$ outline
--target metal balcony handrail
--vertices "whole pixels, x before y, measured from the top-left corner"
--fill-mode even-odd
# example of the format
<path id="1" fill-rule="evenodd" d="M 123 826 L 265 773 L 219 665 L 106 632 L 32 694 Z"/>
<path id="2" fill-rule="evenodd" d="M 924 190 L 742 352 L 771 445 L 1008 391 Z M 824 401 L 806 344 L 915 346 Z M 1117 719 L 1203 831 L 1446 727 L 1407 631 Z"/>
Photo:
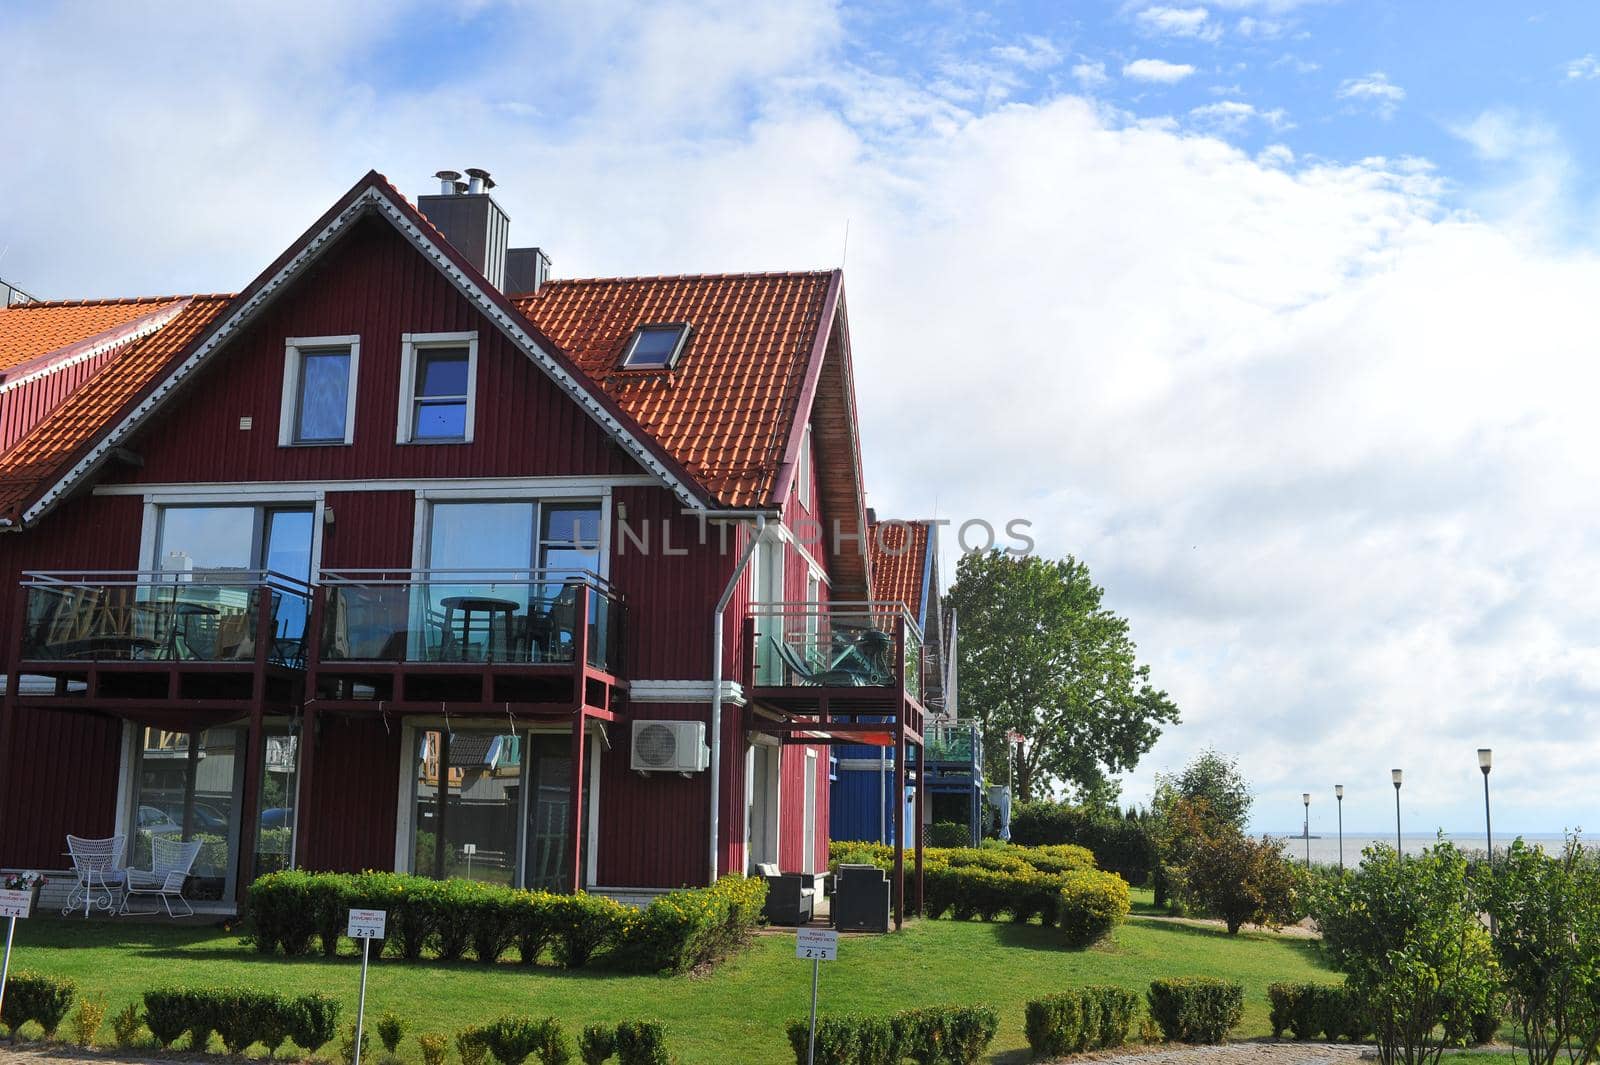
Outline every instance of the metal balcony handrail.
<path id="1" fill-rule="evenodd" d="M 310 583 L 275 571 L 262 569 L 231 569 L 182 571 L 178 570 L 140 570 L 81 569 L 77 570 L 28 570 L 21 573 L 23 587 L 51 588 L 216 586 L 227 587 L 269 587 L 308 597 L 313 587 Z"/>
<path id="2" fill-rule="evenodd" d="M 593 571 L 568 567 L 524 568 L 430 568 L 391 567 L 387 568 L 341 568 L 320 570 L 318 585 L 403 585 L 426 584 L 585 584 L 614 598 L 618 598 L 609 581 Z"/>
<path id="3" fill-rule="evenodd" d="M 906 605 L 900 601 L 871 600 L 859 601 L 831 600 L 824 603 L 801 601 L 762 601 L 749 603 L 748 612 L 752 617 L 765 617 L 865 615 L 904 619 L 908 631 L 918 643 L 924 642 L 923 628 L 911 615 Z"/>

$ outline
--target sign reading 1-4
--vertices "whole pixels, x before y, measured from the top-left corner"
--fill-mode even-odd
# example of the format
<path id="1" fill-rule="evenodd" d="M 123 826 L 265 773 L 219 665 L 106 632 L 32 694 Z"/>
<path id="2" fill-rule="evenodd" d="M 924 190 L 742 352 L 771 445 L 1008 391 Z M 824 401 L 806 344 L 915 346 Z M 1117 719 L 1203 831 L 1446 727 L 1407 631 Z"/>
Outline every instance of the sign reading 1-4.
<path id="1" fill-rule="evenodd" d="M 5 989 L 9 974 L 9 966 L 17 920 L 28 918 L 31 912 L 33 889 L 0 890 L 0 918 L 8 919 L 3 962 L 0 962 L 0 1010 L 3 1010 Z"/>

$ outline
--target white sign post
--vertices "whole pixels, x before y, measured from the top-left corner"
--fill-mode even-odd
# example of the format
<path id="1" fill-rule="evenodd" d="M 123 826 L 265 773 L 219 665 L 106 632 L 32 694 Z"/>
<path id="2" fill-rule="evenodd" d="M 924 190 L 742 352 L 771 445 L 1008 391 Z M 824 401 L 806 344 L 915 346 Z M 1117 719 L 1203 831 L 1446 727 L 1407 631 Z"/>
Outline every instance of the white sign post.
<path id="1" fill-rule="evenodd" d="M 8 917 L 8 924 L 3 963 L 0 963 L 0 1013 L 3 1008 L 6 982 L 8 978 L 16 923 L 19 918 L 28 918 L 31 912 L 32 892 L 29 888 L 22 890 L 0 890 L 0 917 Z"/>
<path id="2" fill-rule="evenodd" d="M 362 963 L 353 1059 L 353 1065 L 360 1065 L 366 991 L 367 985 L 370 945 L 372 939 L 381 939 L 385 937 L 387 912 L 383 910 L 351 909 L 349 913 L 347 935 L 362 942 Z"/>
<path id="3" fill-rule="evenodd" d="M 837 960 L 838 936 L 837 930 L 802 928 L 796 931 L 796 957 L 802 959 L 810 959 L 813 963 L 807 1061 L 808 1065 L 814 1065 L 815 1042 L 820 962 L 824 960 Z"/>

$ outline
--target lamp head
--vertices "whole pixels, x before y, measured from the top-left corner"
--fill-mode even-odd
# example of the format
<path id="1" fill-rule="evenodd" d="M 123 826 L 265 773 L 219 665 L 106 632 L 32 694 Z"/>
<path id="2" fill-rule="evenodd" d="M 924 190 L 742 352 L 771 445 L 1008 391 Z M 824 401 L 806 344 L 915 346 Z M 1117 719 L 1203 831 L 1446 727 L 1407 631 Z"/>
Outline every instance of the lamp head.
<path id="1" fill-rule="evenodd" d="M 1399 768 L 1391 769 L 1391 778 L 1394 785 L 1397 789 L 1401 787 L 1403 779 L 1403 771 Z"/>
<path id="2" fill-rule="evenodd" d="M 1335 785 L 1334 790 L 1336 799 L 1341 800 L 1344 796 L 1344 787 L 1341 783 L 1340 785 Z"/>
<path id="3" fill-rule="evenodd" d="M 1477 752 L 1479 765 L 1482 772 L 1486 774 L 1490 771 L 1492 763 L 1492 749 L 1486 748 L 1480 748 Z"/>
<path id="4" fill-rule="evenodd" d="M 1307 792 L 1302 794 L 1302 800 L 1304 805 L 1309 806 L 1311 796 L 1309 792 Z"/>

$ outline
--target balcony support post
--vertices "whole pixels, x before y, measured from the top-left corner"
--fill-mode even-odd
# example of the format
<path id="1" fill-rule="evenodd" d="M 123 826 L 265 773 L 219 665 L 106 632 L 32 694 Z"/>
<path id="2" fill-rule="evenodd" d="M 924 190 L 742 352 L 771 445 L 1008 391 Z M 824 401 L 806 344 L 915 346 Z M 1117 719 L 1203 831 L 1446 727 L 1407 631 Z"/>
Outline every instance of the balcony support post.
<path id="1" fill-rule="evenodd" d="M 275 633 L 271 588 L 264 583 L 255 588 L 253 608 L 255 612 L 255 657 L 249 717 L 247 752 L 243 786 L 235 892 L 237 901 L 243 902 L 254 875 L 256 843 L 259 825 L 261 780 L 264 757 L 264 714 L 266 695 L 266 669 Z M 196 747 L 195 736 L 191 734 L 190 747 L 192 753 Z"/>
<path id="2" fill-rule="evenodd" d="M 574 696 L 569 809 L 569 890 L 575 893 L 584 888 L 583 842 L 586 813 L 583 807 L 583 787 L 585 779 L 585 745 L 589 632 L 588 624 L 591 589 L 586 585 L 579 585 L 576 596 L 574 634 Z"/>
<path id="3" fill-rule="evenodd" d="M 23 633 L 26 624 L 27 608 L 27 588 L 19 587 L 16 607 L 12 621 L 11 637 L 9 643 L 4 695 L 0 702 L 0 784 L 9 779 L 18 709 L 17 702 L 20 689 L 20 665 L 22 657 Z M 3 789 L 0 789 L 0 838 L 4 838 L 9 826 L 6 821 Z"/>
<path id="4" fill-rule="evenodd" d="M 916 912 L 919 919 L 924 916 L 924 860 L 925 838 L 925 802 L 926 778 L 925 741 L 917 743 L 915 807 L 915 890 Z"/>
<path id="5" fill-rule="evenodd" d="M 901 712 L 897 713 L 894 730 L 895 758 L 894 824 L 895 837 L 893 885 L 893 906 L 895 927 L 898 932 L 903 926 L 905 894 L 905 882 L 904 854 L 905 830 L 906 740 L 903 706 Z"/>
<path id="6" fill-rule="evenodd" d="M 319 721 L 319 715 L 313 700 L 307 699 L 302 715 L 298 749 L 299 763 L 296 785 L 297 793 L 293 810 L 291 827 L 290 868 L 299 868 L 301 863 L 301 832 L 307 823 L 305 812 L 313 794 L 313 779 Z"/>

